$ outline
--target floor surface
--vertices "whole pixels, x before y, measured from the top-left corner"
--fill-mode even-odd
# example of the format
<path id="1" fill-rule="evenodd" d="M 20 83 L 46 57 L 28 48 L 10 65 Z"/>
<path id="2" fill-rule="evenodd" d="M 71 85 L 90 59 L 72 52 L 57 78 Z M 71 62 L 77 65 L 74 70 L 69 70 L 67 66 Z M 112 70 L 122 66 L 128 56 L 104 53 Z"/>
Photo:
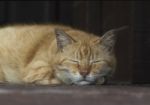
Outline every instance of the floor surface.
<path id="1" fill-rule="evenodd" d="M 0 105 L 150 105 L 150 86 L 148 85 L 141 86 L 135 85 L 113 85 L 93 86 L 27 86 L 9 85 L 0 85 Z"/>

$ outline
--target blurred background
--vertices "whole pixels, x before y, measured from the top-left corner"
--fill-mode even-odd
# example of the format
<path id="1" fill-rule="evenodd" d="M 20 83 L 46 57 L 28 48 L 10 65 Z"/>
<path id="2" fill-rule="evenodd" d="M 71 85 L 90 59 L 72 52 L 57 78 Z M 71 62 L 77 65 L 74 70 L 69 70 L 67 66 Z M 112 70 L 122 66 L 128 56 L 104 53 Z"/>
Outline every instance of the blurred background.
<path id="1" fill-rule="evenodd" d="M 90 32 L 94 33 L 100 36 L 107 31 L 113 28 L 117 28 L 126 25 L 129 27 L 127 30 L 120 32 L 116 45 L 116 53 L 118 61 L 118 66 L 116 72 L 114 76 L 113 81 L 118 82 L 140 84 L 150 83 L 150 67 L 149 69 L 150 61 L 150 22 L 150 1 L 129 1 L 113 0 L 107 1 L 109 0 L 97 1 L 92 0 L 90 1 L 0 1 L 0 25 L 12 24 L 19 23 L 57 23 L 66 25 L 70 25 L 77 28 Z"/>

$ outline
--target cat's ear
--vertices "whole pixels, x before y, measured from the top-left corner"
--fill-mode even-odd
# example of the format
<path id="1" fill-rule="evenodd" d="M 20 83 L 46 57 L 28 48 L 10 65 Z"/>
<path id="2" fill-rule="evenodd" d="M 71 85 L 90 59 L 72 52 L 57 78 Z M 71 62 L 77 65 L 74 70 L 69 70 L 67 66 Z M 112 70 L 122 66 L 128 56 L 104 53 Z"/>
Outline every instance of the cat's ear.
<path id="1" fill-rule="evenodd" d="M 75 40 L 62 30 L 57 28 L 55 30 L 56 39 L 58 48 L 61 49 L 63 49 L 66 45 L 73 44 L 71 43 L 75 42 Z"/>
<path id="2" fill-rule="evenodd" d="M 101 43 L 100 43 L 103 47 L 104 45 L 104 48 L 111 52 L 111 50 L 112 52 L 116 41 L 116 39 L 118 32 L 127 28 L 127 26 L 125 26 L 115 29 L 110 30 L 104 34 L 101 38 L 101 42 L 100 40 Z"/>

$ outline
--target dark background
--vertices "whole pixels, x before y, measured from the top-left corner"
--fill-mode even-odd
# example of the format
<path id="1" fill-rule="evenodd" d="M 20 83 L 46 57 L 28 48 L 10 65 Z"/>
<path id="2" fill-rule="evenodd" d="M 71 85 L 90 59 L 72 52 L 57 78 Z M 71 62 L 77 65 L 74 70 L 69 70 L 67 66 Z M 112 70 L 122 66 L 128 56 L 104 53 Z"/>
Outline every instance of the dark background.
<path id="1" fill-rule="evenodd" d="M 17 23 L 59 23 L 73 26 L 80 29 L 87 31 L 92 32 L 100 36 L 107 31 L 113 28 L 117 28 L 121 26 L 128 25 L 129 28 L 127 30 L 120 32 L 120 35 L 118 35 L 118 39 L 116 45 L 116 53 L 118 61 L 118 65 L 117 70 L 114 77 L 113 81 L 136 83 L 150 83 L 150 67 L 149 69 L 150 61 L 150 55 L 149 57 L 150 52 L 149 48 L 150 48 L 150 9 L 150 2 L 146 1 L 116 1 L 112 0 L 108 1 L 107 0 L 103 1 L 97 1 L 99 0 L 95 1 L 0 1 L 0 25 L 12 24 Z"/>

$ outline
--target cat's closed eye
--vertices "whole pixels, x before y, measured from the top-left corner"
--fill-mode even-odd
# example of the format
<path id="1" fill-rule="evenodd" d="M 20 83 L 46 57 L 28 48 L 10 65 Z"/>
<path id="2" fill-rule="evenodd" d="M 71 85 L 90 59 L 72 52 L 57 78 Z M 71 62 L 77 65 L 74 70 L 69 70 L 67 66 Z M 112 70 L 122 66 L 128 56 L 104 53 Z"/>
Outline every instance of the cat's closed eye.
<path id="1" fill-rule="evenodd" d="M 103 63 L 105 61 L 103 60 L 93 60 L 89 62 L 91 63 L 89 64 L 94 64 Z"/>
<path id="2" fill-rule="evenodd" d="M 89 61 L 91 63 L 89 64 L 94 64 L 103 63 L 105 61 L 103 60 L 93 60 Z M 81 62 L 79 60 L 69 59 L 67 60 L 72 63 L 79 64 Z"/>
<path id="3" fill-rule="evenodd" d="M 67 59 L 70 60 L 68 61 L 74 63 L 79 64 L 80 61 L 71 59 Z"/>

